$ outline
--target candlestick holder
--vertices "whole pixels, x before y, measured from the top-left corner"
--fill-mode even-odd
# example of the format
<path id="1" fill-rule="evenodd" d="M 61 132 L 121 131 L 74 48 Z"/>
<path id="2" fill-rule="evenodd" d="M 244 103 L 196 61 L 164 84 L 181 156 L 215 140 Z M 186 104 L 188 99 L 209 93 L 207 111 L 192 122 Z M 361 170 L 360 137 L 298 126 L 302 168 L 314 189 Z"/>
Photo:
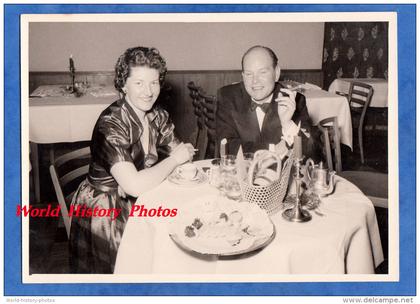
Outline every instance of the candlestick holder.
<path id="1" fill-rule="evenodd" d="M 300 192 L 303 174 L 302 176 L 300 172 L 302 158 L 295 158 L 293 165 L 295 169 L 294 176 L 294 181 L 296 185 L 296 194 L 290 196 L 286 198 L 286 202 L 294 203 L 294 207 L 288 209 L 283 212 L 283 218 L 289 221 L 296 222 L 305 222 L 310 221 L 312 217 L 310 213 L 306 210 L 302 209 L 301 204 L 301 194 Z"/>
<path id="2" fill-rule="evenodd" d="M 69 62 L 69 70 L 72 81 L 71 86 L 71 93 L 76 93 L 77 91 L 77 89 L 75 85 L 75 68 L 74 61 L 72 55 L 70 55 Z"/>

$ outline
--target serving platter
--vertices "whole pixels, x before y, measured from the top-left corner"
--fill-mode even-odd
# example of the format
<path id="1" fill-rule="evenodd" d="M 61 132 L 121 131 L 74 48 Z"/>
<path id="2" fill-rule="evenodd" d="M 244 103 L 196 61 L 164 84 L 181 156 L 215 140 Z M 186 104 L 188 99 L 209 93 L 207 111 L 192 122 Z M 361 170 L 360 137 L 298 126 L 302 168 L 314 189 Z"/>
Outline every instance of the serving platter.
<path id="1" fill-rule="evenodd" d="M 176 218 L 169 228 L 169 234 L 172 240 L 181 248 L 188 252 L 206 255 L 229 256 L 238 255 L 254 251 L 268 245 L 275 238 L 275 229 L 273 224 L 265 211 L 259 208 L 258 205 L 245 202 L 238 202 L 219 195 L 212 195 L 198 198 L 185 204 L 180 210 Z"/>

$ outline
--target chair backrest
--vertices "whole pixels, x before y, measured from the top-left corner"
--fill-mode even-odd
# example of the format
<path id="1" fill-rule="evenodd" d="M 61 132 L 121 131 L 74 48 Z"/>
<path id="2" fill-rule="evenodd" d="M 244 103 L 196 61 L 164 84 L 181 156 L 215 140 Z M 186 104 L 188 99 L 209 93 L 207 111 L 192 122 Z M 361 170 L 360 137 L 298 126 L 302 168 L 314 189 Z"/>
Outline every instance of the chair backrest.
<path id="1" fill-rule="evenodd" d="M 215 138 L 216 126 L 216 117 L 217 99 L 215 96 L 206 94 L 202 91 L 201 90 L 199 94 L 202 99 L 202 106 L 204 119 L 204 123 L 207 129 L 209 135 L 213 138 Z"/>
<path id="2" fill-rule="evenodd" d="M 194 115 L 196 116 L 197 124 L 197 134 L 195 138 L 193 143 L 194 147 L 198 149 L 198 151 L 195 156 L 195 160 L 201 160 L 205 158 L 205 156 L 207 145 L 207 131 L 205 127 L 203 111 L 203 103 L 202 98 L 200 95 L 202 88 L 198 86 L 191 80 L 187 85 L 189 92 L 189 96 L 191 97 L 194 110 Z"/>
<path id="3" fill-rule="evenodd" d="M 187 86 L 189 90 L 189 96 L 190 96 L 192 100 L 192 104 L 194 109 L 194 113 L 197 119 L 197 124 L 199 129 L 205 128 L 204 127 L 204 122 L 202 105 L 201 98 L 199 92 L 202 90 L 201 87 L 195 85 L 194 81 L 190 81 L 187 85 Z"/>
<path id="4" fill-rule="evenodd" d="M 367 171 L 343 171 L 339 175 L 358 187 L 372 202 L 375 207 L 388 208 L 388 174 L 384 173 Z"/>
<path id="5" fill-rule="evenodd" d="M 206 94 L 203 90 L 199 90 L 199 95 L 202 99 L 202 105 L 204 121 L 208 136 L 208 143 L 213 146 L 214 157 L 217 157 L 218 153 L 218 144 L 216 138 L 216 121 L 217 101 L 217 97 L 213 95 Z"/>
<path id="6" fill-rule="evenodd" d="M 50 173 L 60 208 L 61 214 L 68 237 L 69 237 L 71 224 L 71 218 L 69 215 L 69 207 L 74 194 L 81 181 L 84 179 L 88 172 L 90 159 L 90 147 L 86 147 L 65 154 L 55 159 L 53 163 L 50 166 Z"/>
<path id="7" fill-rule="evenodd" d="M 328 167 L 330 170 L 334 170 L 338 173 L 342 171 L 341 153 L 340 140 L 340 131 L 338 125 L 337 117 L 330 117 L 320 121 L 318 124 L 318 127 L 321 132 L 321 140 L 323 143 L 323 148 L 325 156 L 327 160 Z M 332 154 L 332 150 L 334 150 L 334 155 Z"/>
<path id="8" fill-rule="evenodd" d="M 373 94 L 373 90 L 372 86 L 364 83 L 356 82 L 352 82 L 350 86 L 349 93 L 349 103 L 351 110 L 360 113 L 361 115 L 359 122 L 360 126 L 363 126 L 364 119 L 367 109 L 370 105 Z"/>

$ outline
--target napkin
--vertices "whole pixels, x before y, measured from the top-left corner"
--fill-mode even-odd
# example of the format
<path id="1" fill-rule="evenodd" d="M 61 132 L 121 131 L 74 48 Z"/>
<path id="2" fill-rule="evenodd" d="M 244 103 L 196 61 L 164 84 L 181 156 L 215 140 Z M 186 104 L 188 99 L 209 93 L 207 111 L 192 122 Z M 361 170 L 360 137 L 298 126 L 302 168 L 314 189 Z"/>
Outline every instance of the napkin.
<path id="1" fill-rule="evenodd" d="M 300 85 L 300 88 L 307 90 L 311 89 L 322 90 L 322 88 L 320 88 L 320 87 L 316 85 L 311 83 L 305 82 L 305 84 Z"/>
<path id="2" fill-rule="evenodd" d="M 240 144 L 236 159 L 238 174 L 240 178 L 240 180 L 242 180 L 246 178 L 247 173 L 245 168 L 246 166 L 244 159 L 242 146 Z"/>

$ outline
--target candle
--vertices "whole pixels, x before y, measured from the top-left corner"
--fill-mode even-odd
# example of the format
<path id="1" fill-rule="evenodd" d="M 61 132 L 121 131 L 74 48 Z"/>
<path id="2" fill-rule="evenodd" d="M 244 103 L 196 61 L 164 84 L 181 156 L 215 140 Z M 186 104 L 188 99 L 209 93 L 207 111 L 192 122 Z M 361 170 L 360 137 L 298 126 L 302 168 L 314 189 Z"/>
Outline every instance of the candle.
<path id="1" fill-rule="evenodd" d="M 69 60 L 69 67 L 71 73 L 72 71 L 72 74 L 75 70 L 74 62 L 72 56 L 72 55 L 71 53 Z"/>
<path id="2" fill-rule="evenodd" d="M 222 159 L 226 154 L 226 149 L 227 139 L 225 138 L 224 137 L 221 141 L 220 150 L 220 154 Z"/>
<path id="3" fill-rule="evenodd" d="M 302 159 L 302 140 L 300 136 L 295 136 L 294 138 L 294 142 L 295 154 L 297 159 Z"/>

